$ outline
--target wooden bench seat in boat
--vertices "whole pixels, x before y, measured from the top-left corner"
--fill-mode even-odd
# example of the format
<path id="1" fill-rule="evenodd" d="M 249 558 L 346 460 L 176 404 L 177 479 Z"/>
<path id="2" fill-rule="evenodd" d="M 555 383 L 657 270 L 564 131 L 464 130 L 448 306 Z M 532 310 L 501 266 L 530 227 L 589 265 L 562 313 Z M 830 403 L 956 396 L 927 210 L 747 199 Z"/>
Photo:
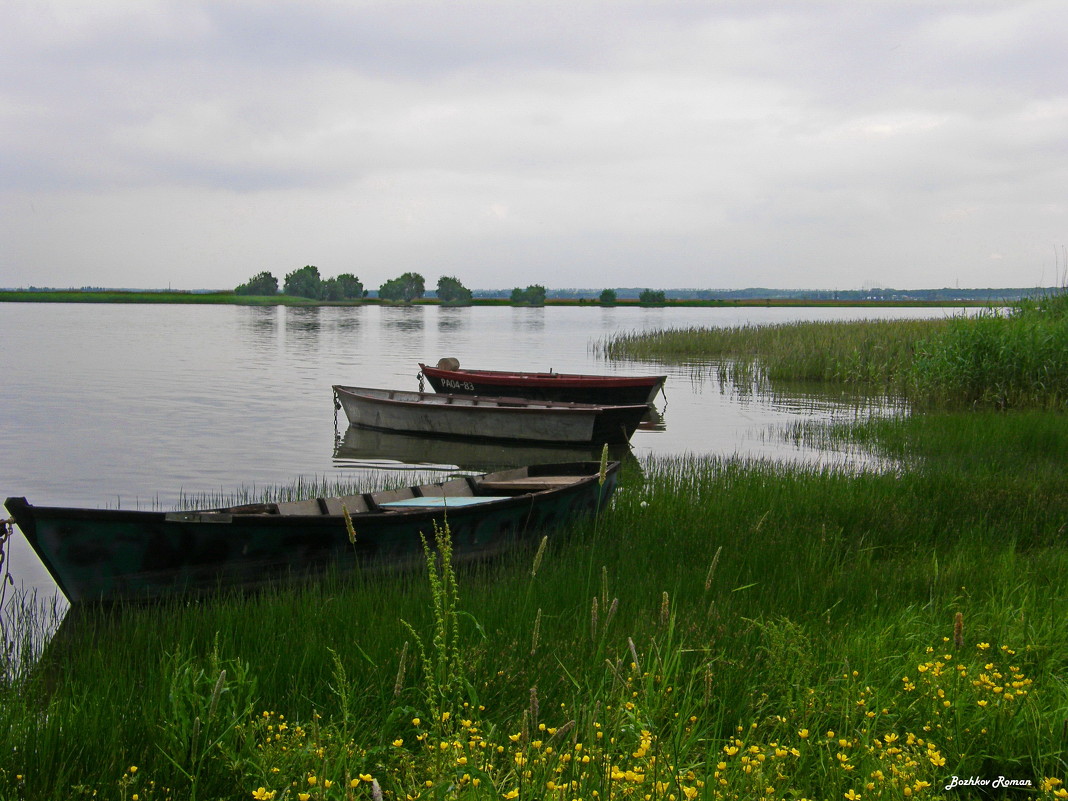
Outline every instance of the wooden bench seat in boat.
<path id="1" fill-rule="evenodd" d="M 369 511 L 370 507 L 363 495 L 350 495 L 342 497 L 318 498 L 301 501 L 283 502 L 277 504 L 278 514 L 288 516 L 342 515 L 342 504 L 350 514 L 355 514 Z"/>
<path id="2" fill-rule="evenodd" d="M 584 479 L 584 476 L 537 476 L 531 477 L 524 476 L 513 478 L 502 478 L 489 481 L 485 480 L 478 482 L 480 490 L 487 492 L 533 492 L 559 488 L 574 484 Z"/>

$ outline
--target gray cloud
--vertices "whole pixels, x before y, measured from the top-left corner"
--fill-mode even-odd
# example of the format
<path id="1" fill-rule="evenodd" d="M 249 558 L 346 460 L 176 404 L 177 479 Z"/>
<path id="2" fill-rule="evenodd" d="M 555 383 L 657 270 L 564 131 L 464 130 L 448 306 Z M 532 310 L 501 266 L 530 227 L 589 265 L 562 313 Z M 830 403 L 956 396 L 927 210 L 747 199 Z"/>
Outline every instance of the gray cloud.
<path id="1" fill-rule="evenodd" d="M 452 273 L 473 287 L 630 285 L 732 287 L 751 285 L 826 287 L 1033 284 L 1054 279 L 1053 246 L 1064 241 L 1068 207 L 1061 199 L 1068 166 L 1068 92 L 1063 85 L 1068 8 L 1059 3 L 584 3 L 103 2 L 85 6 L 58 1 L 9 3 L 0 8 L 0 209 L 3 213 L 1 285 L 233 286 L 263 268 L 280 275 L 311 262 L 327 274 L 353 270 L 371 286 L 412 268 L 429 278 Z"/>

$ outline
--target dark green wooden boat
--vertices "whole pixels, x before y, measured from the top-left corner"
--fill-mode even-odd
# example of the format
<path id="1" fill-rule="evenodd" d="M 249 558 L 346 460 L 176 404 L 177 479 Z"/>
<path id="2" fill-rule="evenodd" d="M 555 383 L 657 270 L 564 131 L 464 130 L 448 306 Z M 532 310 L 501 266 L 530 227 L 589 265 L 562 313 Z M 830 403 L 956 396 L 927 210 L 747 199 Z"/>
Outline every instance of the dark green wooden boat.
<path id="1" fill-rule="evenodd" d="M 277 580 L 315 576 L 334 566 L 346 569 L 355 565 L 401 566 L 419 563 L 423 557 L 420 534 L 432 541 L 435 527 L 448 523 L 457 561 L 493 556 L 523 540 L 536 538 L 606 504 L 616 485 L 619 462 L 609 462 L 602 477 L 598 461 L 535 465 L 400 489 L 349 496 L 195 511 L 157 512 L 31 506 L 24 498 L 7 498 L 7 509 L 70 602 L 154 601 L 182 594 L 205 594 L 233 588 L 255 588 Z M 350 539 L 342 511 L 343 504 L 353 523 L 355 540 Z"/>

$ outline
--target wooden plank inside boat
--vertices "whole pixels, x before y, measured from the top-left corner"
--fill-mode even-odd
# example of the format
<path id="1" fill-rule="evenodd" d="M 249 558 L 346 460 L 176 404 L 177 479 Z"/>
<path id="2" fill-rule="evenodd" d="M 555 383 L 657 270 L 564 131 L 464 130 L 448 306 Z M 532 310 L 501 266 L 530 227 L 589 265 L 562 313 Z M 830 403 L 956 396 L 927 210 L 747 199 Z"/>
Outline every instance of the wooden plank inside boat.
<path id="1" fill-rule="evenodd" d="M 518 477 L 509 479 L 493 480 L 484 480 L 479 482 L 479 487 L 485 491 L 520 491 L 525 492 L 538 491 L 558 488 L 577 483 L 588 477 L 584 476 L 534 476 L 532 477 Z"/>

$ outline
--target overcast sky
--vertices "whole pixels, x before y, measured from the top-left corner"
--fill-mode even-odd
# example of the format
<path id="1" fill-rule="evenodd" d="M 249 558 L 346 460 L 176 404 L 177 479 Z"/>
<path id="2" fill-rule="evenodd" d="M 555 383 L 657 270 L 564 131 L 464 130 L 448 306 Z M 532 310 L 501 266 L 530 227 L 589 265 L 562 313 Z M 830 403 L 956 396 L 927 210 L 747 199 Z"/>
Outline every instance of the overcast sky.
<path id="1" fill-rule="evenodd" d="M 444 274 L 472 288 L 572 287 L 731 288 L 994 287 L 1060 284 L 1068 239 L 1068 2 L 1046 2 L 617 2 L 233 0 L 5 0 L 0 6 L 0 286 L 231 288 L 264 269 L 279 278 L 308 263 L 328 277 L 351 271 L 372 289 L 406 271 L 421 272 L 430 288 Z"/>

